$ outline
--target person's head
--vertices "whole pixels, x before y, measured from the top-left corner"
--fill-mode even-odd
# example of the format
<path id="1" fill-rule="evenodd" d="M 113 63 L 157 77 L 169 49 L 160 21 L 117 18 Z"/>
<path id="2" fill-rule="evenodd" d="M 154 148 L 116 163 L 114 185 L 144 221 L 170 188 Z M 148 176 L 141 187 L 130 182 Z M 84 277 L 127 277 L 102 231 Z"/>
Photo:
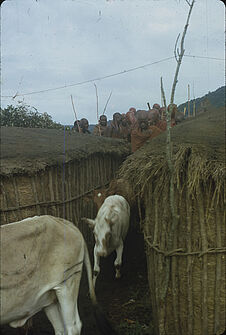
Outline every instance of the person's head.
<path id="1" fill-rule="evenodd" d="M 138 123 L 138 125 L 141 130 L 145 130 L 148 129 L 149 124 L 148 123 L 148 114 L 146 110 L 139 110 L 136 112 L 136 116 Z"/>
<path id="2" fill-rule="evenodd" d="M 74 127 L 73 127 L 75 131 L 79 132 L 80 121 L 79 120 L 75 120 L 77 121 L 74 121 Z"/>
<path id="3" fill-rule="evenodd" d="M 154 109 L 152 109 L 147 112 L 148 114 L 148 119 L 149 125 L 154 125 L 158 122 L 160 117 L 159 112 L 158 110 L 153 108 Z"/>
<path id="4" fill-rule="evenodd" d="M 131 112 L 135 113 L 136 112 L 136 108 L 132 107 L 130 107 L 129 110 L 129 112 Z"/>
<path id="5" fill-rule="evenodd" d="M 99 119 L 99 124 L 102 126 L 107 126 L 107 119 L 106 115 L 101 115 Z"/>
<path id="6" fill-rule="evenodd" d="M 122 114 L 121 125 L 124 127 L 128 126 L 127 117 L 126 119 L 126 114 L 122 113 L 124 114 Z"/>
<path id="7" fill-rule="evenodd" d="M 122 119 L 122 115 L 118 112 L 117 112 L 113 114 L 113 121 L 117 124 L 119 125 Z"/>
<path id="8" fill-rule="evenodd" d="M 126 114 L 127 123 L 130 125 L 132 125 L 136 123 L 136 119 L 135 115 L 133 111 L 128 111 Z"/>
<path id="9" fill-rule="evenodd" d="M 157 103 L 155 103 L 152 108 L 155 109 L 160 110 L 160 105 Z"/>
<path id="10" fill-rule="evenodd" d="M 88 130 L 89 124 L 88 120 L 86 118 L 82 118 L 80 121 L 80 127 L 85 130 Z"/>

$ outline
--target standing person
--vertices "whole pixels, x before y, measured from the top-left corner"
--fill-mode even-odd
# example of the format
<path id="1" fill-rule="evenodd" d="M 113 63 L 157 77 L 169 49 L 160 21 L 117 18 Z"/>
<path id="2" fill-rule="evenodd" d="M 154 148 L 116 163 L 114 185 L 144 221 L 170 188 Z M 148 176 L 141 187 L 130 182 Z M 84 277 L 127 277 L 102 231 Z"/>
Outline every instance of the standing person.
<path id="1" fill-rule="evenodd" d="M 135 115 L 136 109 L 132 107 L 133 108 L 130 108 L 128 112 L 127 111 L 126 116 L 127 122 L 129 126 L 131 131 L 136 127 L 137 121 Z"/>
<path id="2" fill-rule="evenodd" d="M 154 109 L 151 109 L 147 111 L 148 117 L 149 126 L 150 125 L 156 125 L 156 124 L 159 120 L 160 119 L 160 115 L 158 110 L 153 108 Z"/>
<path id="3" fill-rule="evenodd" d="M 132 107 L 130 107 L 129 110 L 129 112 L 131 112 L 135 114 L 136 112 L 136 108 Z"/>
<path id="4" fill-rule="evenodd" d="M 121 123 L 119 127 L 120 127 L 120 130 L 121 138 L 126 140 L 130 142 L 131 138 L 131 130 L 127 121 L 126 114 L 122 114 L 122 116 Z"/>
<path id="5" fill-rule="evenodd" d="M 107 136 L 107 119 L 106 114 L 105 116 L 104 114 L 100 116 L 99 120 L 99 124 L 95 125 L 94 129 L 93 130 L 93 135 L 100 136 Z"/>
<path id="6" fill-rule="evenodd" d="M 89 126 L 89 123 L 87 119 L 85 118 L 83 118 L 81 119 L 79 124 L 81 129 L 81 133 L 86 134 L 90 134 L 90 131 L 88 130 Z"/>
<path id="7" fill-rule="evenodd" d="M 121 138 L 120 129 L 120 127 L 122 119 L 122 115 L 118 112 L 117 112 L 113 114 L 113 120 L 112 120 L 108 129 L 108 136 L 114 138 Z"/>
<path id="8" fill-rule="evenodd" d="M 151 108 L 156 109 L 159 111 L 160 109 L 160 105 L 157 103 L 153 104 L 153 107 Z"/>
<path id="9" fill-rule="evenodd" d="M 76 132 L 80 132 L 81 130 L 80 126 L 80 122 L 81 121 L 77 120 L 74 122 L 74 126 L 73 124 L 72 130 Z"/>
<path id="10" fill-rule="evenodd" d="M 131 136 L 131 140 L 132 152 L 134 152 L 140 148 L 146 141 L 155 137 L 159 135 L 162 131 L 158 128 L 155 126 L 149 126 L 148 121 L 148 115 L 147 111 L 143 110 L 139 110 L 138 112 L 137 110 L 137 118 L 138 124 L 137 128 L 132 131 Z"/>

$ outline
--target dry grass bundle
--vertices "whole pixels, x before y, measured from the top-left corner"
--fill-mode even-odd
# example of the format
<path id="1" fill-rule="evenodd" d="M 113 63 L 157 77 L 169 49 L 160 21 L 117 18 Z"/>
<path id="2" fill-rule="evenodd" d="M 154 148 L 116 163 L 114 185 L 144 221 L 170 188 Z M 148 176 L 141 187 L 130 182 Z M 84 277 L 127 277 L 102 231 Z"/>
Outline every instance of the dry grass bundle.
<path id="1" fill-rule="evenodd" d="M 173 154 L 175 171 L 174 178 L 175 199 L 178 217 L 178 222 L 173 239 L 173 247 L 169 250 L 169 237 L 171 233 L 172 221 L 169 198 L 169 172 L 164 150 L 164 136 L 158 138 L 127 159 L 120 170 L 120 177 L 130 181 L 134 188 L 134 192 L 140 197 L 140 201 L 145 211 L 143 227 L 146 244 L 149 279 L 156 333 L 160 335 L 181 334 L 194 335 L 221 334 L 225 331 L 225 275 L 224 271 L 226 247 L 224 217 L 224 182 L 225 178 L 224 149 L 224 140 L 222 136 L 222 127 L 208 115 L 196 121 L 186 123 L 183 127 L 177 126 L 173 134 L 174 138 L 174 150 Z M 192 130 L 198 128 L 199 120 L 209 131 L 204 138 Z M 189 144 L 188 134 L 189 130 L 191 139 Z"/>

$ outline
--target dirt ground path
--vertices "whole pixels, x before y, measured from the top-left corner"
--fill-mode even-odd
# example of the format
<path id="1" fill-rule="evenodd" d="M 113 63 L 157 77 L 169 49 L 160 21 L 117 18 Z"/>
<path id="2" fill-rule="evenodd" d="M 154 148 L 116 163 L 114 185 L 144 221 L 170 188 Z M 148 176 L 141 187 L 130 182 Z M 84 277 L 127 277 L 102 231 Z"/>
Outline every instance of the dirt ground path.
<path id="1" fill-rule="evenodd" d="M 96 284 L 96 291 L 98 300 L 102 308 L 117 331 L 119 335 L 153 335 L 152 324 L 151 319 L 152 319 L 148 284 L 147 280 L 146 261 L 144 250 L 143 235 L 139 232 L 131 228 L 125 243 L 123 258 L 122 278 L 115 281 L 113 264 L 115 255 L 113 254 L 106 259 L 102 259 L 101 264 L 101 271 Z M 83 275 L 79 299 L 79 310 L 81 319 L 83 324 L 82 335 L 99 335 L 93 315 L 89 298 L 87 295 L 88 290 L 86 276 Z M 33 327 L 28 335 L 54 335 L 53 328 L 42 311 L 35 316 Z M 1 329 L 1 335 L 18 335 L 18 330 L 4 325 Z"/>

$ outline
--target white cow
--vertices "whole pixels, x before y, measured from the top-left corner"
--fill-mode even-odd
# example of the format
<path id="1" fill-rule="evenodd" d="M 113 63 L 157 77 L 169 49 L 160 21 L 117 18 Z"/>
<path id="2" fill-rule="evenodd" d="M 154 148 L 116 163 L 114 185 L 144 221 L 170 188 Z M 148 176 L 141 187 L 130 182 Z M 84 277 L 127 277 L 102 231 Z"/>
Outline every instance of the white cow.
<path id="1" fill-rule="evenodd" d="M 121 275 L 120 270 L 122 262 L 122 256 L 124 244 L 124 240 L 127 234 L 129 226 L 130 212 L 130 207 L 128 203 L 125 198 L 119 195 L 113 195 L 107 197 L 97 213 L 95 220 L 85 218 L 81 218 L 86 221 L 93 230 L 94 235 L 95 239 L 94 254 L 94 269 L 93 282 L 95 287 L 96 279 L 100 271 L 100 257 L 106 257 L 116 249 L 116 258 L 114 264 L 116 271 L 116 278 L 120 278 Z"/>
<path id="2" fill-rule="evenodd" d="M 60 218 L 57 218 L 47 215 L 24 219 L 21 221 L 1 226 L 1 296 L 1 312 L 0 316 L 1 324 L 8 324 L 13 327 L 19 327 L 24 325 L 28 319 L 40 311 L 44 310 L 55 331 L 55 335 L 80 335 L 82 326 L 78 312 L 77 303 L 79 288 L 83 265 L 85 263 L 88 280 L 90 297 L 93 305 L 97 308 L 97 303 L 92 278 L 92 272 L 87 247 L 80 231 L 70 222 Z M 114 330 L 105 322 L 103 334 L 115 334 Z"/>

